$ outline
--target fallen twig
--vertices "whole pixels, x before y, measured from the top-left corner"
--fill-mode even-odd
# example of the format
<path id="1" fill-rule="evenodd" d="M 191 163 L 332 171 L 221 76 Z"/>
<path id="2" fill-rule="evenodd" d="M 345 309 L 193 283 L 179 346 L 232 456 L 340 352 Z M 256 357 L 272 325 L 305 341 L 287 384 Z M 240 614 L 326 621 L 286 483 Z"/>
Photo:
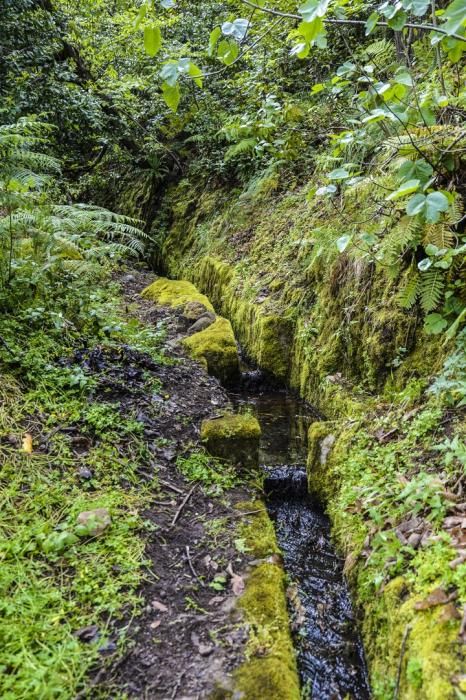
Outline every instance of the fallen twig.
<path id="1" fill-rule="evenodd" d="M 193 575 L 198 581 L 202 587 L 204 587 L 204 583 L 203 582 L 199 577 L 194 568 L 191 560 L 189 547 L 188 544 L 185 548 L 188 566 L 189 566 L 190 570 Z"/>
<path id="2" fill-rule="evenodd" d="M 158 479 L 159 483 L 163 486 L 172 490 L 177 493 L 182 494 L 183 492 L 183 490 L 179 489 L 179 488 L 172 485 L 171 484 L 160 479 Z"/>
<path id="3" fill-rule="evenodd" d="M 177 693 L 178 690 L 181 684 L 183 678 L 186 672 L 187 671 L 183 671 L 179 676 L 176 684 L 173 689 L 172 693 L 170 697 L 170 700 L 172 700 L 176 697 Z"/>
<path id="4" fill-rule="evenodd" d="M 180 506 L 175 514 L 171 523 L 171 528 L 175 525 L 179 518 L 184 508 L 188 502 L 192 495 L 196 487 L 196 483 L 188 493 L 185 497 L 180 505 Z"/>
<path id="5" fill-rule="evenodd" d="M 393 700 L 398 700 L 399 694 L 402 669 L 403 660 L 406 648 L 408 638 L 411 631 L 411 626 L 407 625 L 404 632 L 401 645 L 400 654 L 397 673 L 396 684 L 394 693 Z"/>

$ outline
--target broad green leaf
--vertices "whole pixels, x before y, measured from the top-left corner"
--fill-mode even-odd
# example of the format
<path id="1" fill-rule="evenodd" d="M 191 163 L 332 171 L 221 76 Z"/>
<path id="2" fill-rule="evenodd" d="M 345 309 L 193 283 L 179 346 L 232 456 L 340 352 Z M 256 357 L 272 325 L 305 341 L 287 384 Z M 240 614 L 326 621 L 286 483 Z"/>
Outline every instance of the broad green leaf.
<path id="1" fill-rule="evenodd" d="M 327 176 L 329 179 L 336 180 L 342 180 L 347 178 L 351 176 L 350 175 L 348 171 L 344 168 L 337 168 L 329 173 Z"/>
<path id="2" fill-rule="evenodd" d="M 432 177 L 433 171 L 432 166 L 423 159 L 419 159 L 415 161 L 406 160 L 401 166 L 398 171 L 398 177 L 402 180 L 418 179 L 423 183 L 427 182 Z"/>
<path id="3" fill-rule="evenodd" d="M 308 0 L 305 4 L 301 5 L 298 9 L 299 14 L 302 16 L 305 22 L 309 23 L 318 18 L 324 17 L 327 11 L 329 3 L 329 0 Z"/>
<path id="4" fill-rule="evenodd" d="M 226 65 L 231 65 L 235 61 L 239 54 L 239 49 L 238 45 L 235 41 L 227 40 L 223 40 L 218 44 L 217 54 L 219 59 Z"/>
<path id="5" fill-rule="evenodd" d="M 139 11 L 134 23 L 134 27 L 135 29 L 139 29 L 143 20 L 144 20 L 147 14 L 148 6 L 144 4 L 139 9 Z"/>
<path id="6" fill-rule="evenodd" d="M 312 86 L 311 91 L 313 94 L 317 94 L 324 90 L 325 88 L 325 84 L 321 83 L 319 83 Z"/>
<path id="7" fill-rule="evenodd" d="M 337 248 L 340 253 L 344 252 L 351 240 L 351 236 L 348 235 L 344 235 L 337 240 L 336 243 Z"/>
<path id="8" fill-rule="evenodd" d="M 146 53 L 151 57 L 155 57 L 160 50 L 162 43 L 162 38 L 161 31 L 159 27 L 155 25 L 150 25 L 145 27 L 144 32 L 144 45 Z"/>
<path id="9" fill-rule="evenodd" d="M 406 209 L 406 213 L 410 216 L 414 216 L 421 213 L 423 211 L 425 204 L 426 196 L 420 193 L 418 193 L 411 197 L 407 204 Z"/>
<path id="10" fill-rule="evenodd" d="M 404 197 L 417 191 L 421 183 L 419 179 L 412 179 L 407 181 L 400 185 L 398 189 L 387 196 L 386 200 L 390 201 L 394 201 Z"/>
<path id="11" fill-rule="evenodd" d="M 374 30 L 380 18 L 380 16 L 378 12 L 374 11 L 369 16 L 366 22 L 365 28 L 365 32 L 366 36 L 370 35 Z"/>
<path id="12" fill-rule="evenodd" d="M 188 71 L 189 75 L 193 78 L 194 82 L 201 88 L 203 84 L 202 78 L 203 74 L 201 69 L 197 66 L 194 63 L 190 62 Z"/>
<path id="13" fill-rule="evenodd" d="M 430 0 L 402 0 L 402 4 L 404 9 L 411 12 L 416 16 L 423 16 L 430 7 L 431 5 Z"/>
<path id="14" fill-rule="evenodd" d="M 447 321 L 441 314 L 437 313 L 426 315 L 424 323 L 424 329 L 427 334 L 437 335 L 443 332 L 448 325 Z"/>
<path id="15" fill-rule="evenodd" d="M 446 9 L 441 18 L 447 20 L 445 24 L 442 24 L 442 28 L 449 34 L 458 33 L 460 29 L 466 25 L 466 0 L 454 0 Z"/>
<path id="16" fill-rule="evenodd" d="M 394 75 L 394 80 L 399 84 L 411 87 L 413 86 L 413 80 L 411 75 L 406 67 L 401 67 L 397 69 Z"/>
<path id="17" fill-rule="evenodd" d="M 294 46 L 290 51 L 290 56 L 296 56 L 301 59 L 306 58 L 309 54 L 311 46 L 308 41 L 302 41 Z"/>
<path id="18" fill-rule="evenodd" d="M 432 192 L 426 196 L 425 212 L 425 216 L 427 223 L 436 223 L 440 218 L 440 214 L 447 211 L 449 207 L 449 201 L 446 195 L 441 192 Z"/>
<path id="19" fill-rule="evenodd" d="M 171 85 L 165 81 L 162 86 L 163 97 L 166 103 L 169 108 L 176 112 L 179 105 L 181 95 L 180 94 L 180 90 L 178 84 Z"/>
<path id="20" fill-rule="evenodd" d="M 172 9 L 176 4 L 175 0 L 161 0 L 161 6 L 165 9 Z"/>
<path id="21" fill-rule="evenodd" d="M 406 23 L 407 19 L 407 15 L 405 11 L 397 12 L 395 16 L 389 19 L 388 18 L 388 23 L 389 27 L 395 31 L 399 31 L 403 28 Z"/>
<path id="22" fill-rule="evenodd" d="M 370 112 L 370 114 L 363 118 L 362 122 L 367 124 L 376 122 L 388 118 L 388 113 L 381 109 L 375 109 Z"/>
<path id="23" fill-rule="evenodd" d="M 180 71 L 179 68 L 179 62 L 174 60 L 166 63 L 162 66 L 160 73 L 161 78 L 166 82 L 169 86 L 174 87 L 177 83 Z"/>
<path id="24" fill-rule="evenodd" d="M 238 18 L 232 22 L 228 21 L 223 23 L 221 27 L 221 30 L 224 36 L 231 37 L 239 41 L 242 41 L 246 35 L 249 27 L 249 20 L 242 18 Z"/>
<path id="25" fill-rule="evenodd" d="M 318 37 L 326 32 L 323 21 L 320 17 L 316 17 L 315 19 L 309 22 L 308 21 L 304 21 L 299 24 L 297 30 L 298 33 L 305 38 L 307 42 L 311 43 L 316 41 Z"/>

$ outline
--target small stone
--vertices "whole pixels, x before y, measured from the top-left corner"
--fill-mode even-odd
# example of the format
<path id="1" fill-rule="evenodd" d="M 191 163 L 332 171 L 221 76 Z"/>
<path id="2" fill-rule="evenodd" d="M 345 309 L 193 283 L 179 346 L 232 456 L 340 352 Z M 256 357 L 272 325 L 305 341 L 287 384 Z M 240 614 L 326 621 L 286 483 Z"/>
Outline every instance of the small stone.
<path id="1" fill-rule="evenodd" d="M 188 302 L 185 306 L 183 310 L 183 317 L 188 320 L 196 321 L 208 311 L 207 307 L 203 304 L 199 302 Z"/>
<path id="2" fill-rule="evenodd" d="M 196 322 L 192 324 L 188 330 L 188 335 L 192 335 L 196 333 L 204 330 L 210 326 L 214 323 L 216 319 L 216 315 L 211 312 L 207 312 L 201 316 Z"/>
<path id="3" fill-rule="evenodd" d="M 93 473 L 89 468 L 85 467 L 80 467 L 78 471 L 78 474 L 80 478 L 88 480 L 93 478 Z"/>
<path id="4" fill-rule="evenodd" d="M 201 643 L 198 647 L 199 654 L 204 657 L 208 656 L 213 652 L 214 648 L 214 647 L 210 645 L 206 645 Z"/>
<path id="5" fill-rule="evenodd" d="M 77 523 L 87 528 L 88 530 L 88 535 L 93 536 L 97 536 L 103 533 L 111 524 L 111 517 L 107 508 L 98 508 L 93 510 L 81 512 L 77 518 Z"/>
<path id="6" fill-rule="evenodd" d="M 95 640 L 99 637 L 99 629 L 97 625 L 90 625 L 79 629 L 72 634 L 82 642 L 89 643 Z"/>
<path id="7" fill-rule="evenodd" d="M 114 642 L 110 641 L 108 643 L 101 646 L 98 650 L 100 654 L 104 656 L 108 656 L 116 652 L 117 650 L 117 646 Z"/>

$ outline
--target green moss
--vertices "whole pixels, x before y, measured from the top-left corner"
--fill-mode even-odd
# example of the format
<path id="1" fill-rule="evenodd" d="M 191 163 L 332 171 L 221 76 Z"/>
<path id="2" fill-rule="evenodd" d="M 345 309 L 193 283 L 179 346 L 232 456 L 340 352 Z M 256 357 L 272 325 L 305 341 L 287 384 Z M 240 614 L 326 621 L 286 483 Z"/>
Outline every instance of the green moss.
<path id="1" fill-rule="evenodd" d="M 245 621 L 249 627 L 249 637 L 246 649 L 246 660 L 234 674 L 235 692 L 240 693 L 249 700 L 299 700 L 300 692 L 294 651 L 291 638 L 285 592 L 285 574 L 280 564 L 267 561 L 255 567 L 247 579 L 245 591 L 239 602 L 239 607 L 243 612 Z M 240 508 L 246 512 L 260 510 L 247 518 L 249 522 L 242 525 L 240 530 L 241 536 L 245 538 L 253 556 L 264 557 L 279 552 L 273 527 L 266 510 L 264 503 L 260 502 L 242 503 Z"/>
<path id="2" fill-rule="evenodd" d="M 258 465 L 259 438 L 261 433 L 260 426 L 256 418 L 249 414 L 228 414 L 218 419 L 204 420 L 201 426 L 201 438 L 210 454 L 243 466 L 254 467 Z"/>
<path id="3" fill-rule="evenodd" d="M 261 433 L 260 424 L 252 414 L 245 413 L 243 414 L 227 414 L 218 419 L 204 420 L 201 426 L 201 440 L 208 443 L 213 440 L 222 439 L 252 439 L 259 440 Z"/>
<path id="4" fill-rule="evenodd" d="M 274 526 L 269 517 L 265 504 L 261 501 L 251 501 L 237 504 L 237 508 L 242 511 L 254 515 L 248 515 L 248 522 L 241 525 L 241 537 L 245 539 L 246 545 L 252 556 L 258 558 L 264 558 L 273 554 L 280 554 L 280 550 L 277 543 Z"/>
<path id="5" fill-rule="evenodd" d="M 142 291 L 142 296 L 152 300 L 158 304 L 163 306 L 178 307 L 183 306 L 189 302 L 197 302 L 203 304 L 207 310 L 214 311 L 213 307 L 208 298 L 199 292 L 193 284 L 185 280 L 172 280 L 165 278 L 159 278 Z"/>
<path id="6" fill-rule="evenodd" d="M 226 319 L 217 316 L 216 321 L 207 328 L 183 340 L 183 344 L 193 359 L 204 360 L 207 364 L 208 372 L 225 383 L 233 381 L 239 375 L 239 357 L 235 337 L 230 322 Z"/>

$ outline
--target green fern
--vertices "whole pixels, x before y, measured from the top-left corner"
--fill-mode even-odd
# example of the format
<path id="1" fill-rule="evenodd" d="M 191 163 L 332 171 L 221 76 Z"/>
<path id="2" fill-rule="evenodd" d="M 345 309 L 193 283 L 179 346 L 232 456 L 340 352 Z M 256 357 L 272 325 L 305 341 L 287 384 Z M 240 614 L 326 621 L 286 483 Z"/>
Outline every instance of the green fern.
<path id="1" fill-rule="evenodd" d="M 246 138 L 231 146 L 227 150 L 224 158 L 225 162 L 227 162 L 232 159 L 241 154 L 249 152 L 253 150 L 257 144 L 257 139 L 253 137 L 249 137 L 251 138 Z"/>
<path id="2" fill-rule="evenodd" d="M 410 310 L 416 302 L 420 290 L 419 287 L 419 283 L 420 275 L 416 268 L 412 268 L 408 274 L 405 284 L 398 293 L 397 298 L 399 305 L 406 310 Z"/>
<path id="3" fill-rule="evenodd" d="M 442 299 L 445 285 L 445 275 L 439 270 L 428 270 L 421 274 L 419 282 L 419 295 L 422 308 L 425 313 L 429 313 L 438 307 Z"/>

